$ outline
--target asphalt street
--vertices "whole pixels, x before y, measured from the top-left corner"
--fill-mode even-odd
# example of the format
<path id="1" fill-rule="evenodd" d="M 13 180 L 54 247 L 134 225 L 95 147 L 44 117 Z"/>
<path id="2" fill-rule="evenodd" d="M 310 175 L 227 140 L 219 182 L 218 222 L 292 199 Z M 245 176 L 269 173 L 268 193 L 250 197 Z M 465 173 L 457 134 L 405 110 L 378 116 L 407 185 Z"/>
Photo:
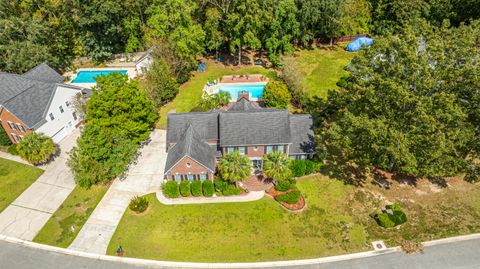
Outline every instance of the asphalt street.
<path id="1" fill-rule="evenodd" d="M 317 264 L 305 266 L 289 266 L 288 268 L 329 269 L 442 269 L 476 269 L 480 268 L 480 238 L 471 240 L 438 245 L 427 247 L 423 254 L 408 255 L 400 252 L 391 253 L 377 256 L 337 262 Z M 105 269 L 120 269 L 153 268 L 151 267 L 139 266 L 123 263 L 99 260 L 61 254 L 32 248 L 27 246 L 6 242 L 0 240 L 0 269 L 68 269 L 86 268 Z M 199 268 L 208 268 L 207 263 L 206 265 Z M 286 268 L 288 267 L 274 267 L 277 268 Z M 166 268 L 164 267 L 153 267 L 156 268 Z"/>

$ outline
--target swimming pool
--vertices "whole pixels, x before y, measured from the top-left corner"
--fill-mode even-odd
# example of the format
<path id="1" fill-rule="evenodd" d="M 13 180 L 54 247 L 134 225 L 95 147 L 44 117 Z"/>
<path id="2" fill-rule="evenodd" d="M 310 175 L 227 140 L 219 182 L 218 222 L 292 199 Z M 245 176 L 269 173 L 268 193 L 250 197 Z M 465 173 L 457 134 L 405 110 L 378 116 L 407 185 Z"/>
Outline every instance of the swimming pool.
<path id="1" fill-rule="evenodd" d="M 72 83 L 96 83 L 96 82 L 95 78 L 102 75 L 106 76 L 112 73 L 116 73 L 127 74 L 127 70 L 81 70 L 83 71 L 79 71 Z"/>
<path id="2" fill-rule="evenodd" d="M 229 92 L 231 96 L 232 99 L 237 99 L 239 95 L 240 92 L 245 91 L 249 92 L 249 97 L 252 98 L 261 99 L 265 86 L 265 84 L 240 84 L 238 85 L 222 85 L 217 89 L 220 91 Z"/>

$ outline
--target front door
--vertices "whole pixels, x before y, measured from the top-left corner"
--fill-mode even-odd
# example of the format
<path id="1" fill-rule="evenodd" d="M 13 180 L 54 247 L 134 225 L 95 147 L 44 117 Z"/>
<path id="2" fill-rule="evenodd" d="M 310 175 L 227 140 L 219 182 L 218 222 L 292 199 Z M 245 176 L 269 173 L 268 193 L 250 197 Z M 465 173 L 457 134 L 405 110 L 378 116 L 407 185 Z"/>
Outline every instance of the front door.
<path id="1" fill-rule="evenodd" d="M 264 160 L 259 159 L 261 160 L 252 160 L 252 165 L 253 167 L 258 169 L 262 169 L 263 161 Z"/>

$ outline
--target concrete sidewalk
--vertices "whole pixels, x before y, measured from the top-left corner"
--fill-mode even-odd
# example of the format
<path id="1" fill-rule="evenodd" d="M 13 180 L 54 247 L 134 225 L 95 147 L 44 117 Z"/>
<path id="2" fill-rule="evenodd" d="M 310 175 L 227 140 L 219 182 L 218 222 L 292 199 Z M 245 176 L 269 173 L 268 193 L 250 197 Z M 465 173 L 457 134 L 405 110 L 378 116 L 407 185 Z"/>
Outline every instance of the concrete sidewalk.
<path id="1" fill-rule="evenodd" d="M 265 193 L 264 191 L 251 191 L 245 195 L 231 196 L 209 197 L 187 197 L 171 199 L 164 196 L 161 190 L 156 193 L 156 196 L 160 203 L 167 205 L 197 204 L 220 203 L 248 202 L 253 201 L 259 200 L 264 197 Z"/>
<path id="2" fill-rule="evenodd" d="M 166 132 L 163 130 L 155 130 L 151 135 L 151 142 L 141 150 L 141 155 L 138 160 L 137 164 L 130 169 L 126 178 L 122 181 L 116 179 L 83 227 L 73 242 L 69 247 L 69 249 L 98 254 L 105 254 L 116 228 L 129 204 L 130 200 L 135 196 L 159 191 L 163 178 L 163 172 L 167 156 L 166 151 Z"/>
<path id="3" fill-rule="evenodd" d="M 42 167 L 46 171 L 9 206 L 4 211 L 0 213 L 0 234 L 26 240 L 32 240 L 53 214 L 69 195 L 75 186 L 75 182 L 69 168 L 66 163 L 68 156 L 67 152 L 73 148 L 80 133 L 80 129 L 76 129 L 73 133 L 60 142 L 61 153 L 55 160 Z"/>
<path id="4" fill-rule="evenodd" d="M 0 151 L 0 158 L 6 159 L 17 162 L 28 165 L 33 166 L 33 165 L 26 161 L 21 158 L 21 157 L 13 155 L 10 154 L 2 151 Z M 41 168 L 43 167 L 38 167 Z"/>

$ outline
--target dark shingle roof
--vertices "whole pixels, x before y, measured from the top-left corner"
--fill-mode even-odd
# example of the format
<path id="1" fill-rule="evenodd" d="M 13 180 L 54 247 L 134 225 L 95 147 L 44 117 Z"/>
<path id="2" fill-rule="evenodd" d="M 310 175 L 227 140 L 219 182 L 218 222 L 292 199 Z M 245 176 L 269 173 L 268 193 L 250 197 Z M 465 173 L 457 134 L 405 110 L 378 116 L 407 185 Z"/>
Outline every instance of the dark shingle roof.
<path id="1" fill-rule="evenodd" d="M 246 98 L 241 98 L 241 99 L 234 103 L 233 104 L 230 108 L 229 111 L 242 111 L 257 110 L 262 109 L 256 105 L 248 100 L 244 99 Z"/>
<path id="2" fill-rule="evenodd" d="M 165 170 L 165 174 L 176 164 L 183 158 L 187 156 L 200 164 L 204 166 L 212 172 L 215 170 L 215 165 L 216 161 L 215 156 L 216 152 L 212 147 L 205 142 L 200 139 L 198 133 L 196 133 L 193 126 L 189 125 L 186 130 L 181 137 L 173 147 L 169 150 L 166 163 Z"/>
<path id="3" fill-rule="evenodd" d="M 313 123 L 312 116 L 307 114 L 294 114 L 290 116 L 290 135 L 292 144 L 289 148 L 289 154 L 308 154 L 315 153 L 314 133 L 313 128 Z"/>
<path id="4" fill-rule="evenodd" d="M 48 108 L 49 103 L 54 94 L 55 90 L 57 86 L 56 83 L 50 83 L 26 78 L 14 74 L 0 73 L 0 105 L 5 107 L 30 128 L 34 128 L 44 123 L 44 113 Z"/>
<path id="5" fill-rule="evenodd" d="M 182 136 L 189 125 L 192 125 L 198 135 L 199 139 L 204 140 L 218 140 L 218 112 L 199 112 L 197 113 L 173 113 L 167 114 L 167 145 L 170 143 L 176 143 Z"/>
<path id="6" fill-rule="evenodd" d="M 59 74 L 53 69 L 43 62 L 42 64 L 38 65 L 22 75 L 24 77 L 31 79 L 49 82 L 63 83 L 65 80 L 65 78 Z"/>
<path id="7" fill-rule="evenodd" d="M 219 114 L 220 136 L 220 146 L 237 145 L 286 144 L 290 143 L 290 134 L 289 115 L 287 110 L 254 110 L 250 111 L 230 111 Z"/>

